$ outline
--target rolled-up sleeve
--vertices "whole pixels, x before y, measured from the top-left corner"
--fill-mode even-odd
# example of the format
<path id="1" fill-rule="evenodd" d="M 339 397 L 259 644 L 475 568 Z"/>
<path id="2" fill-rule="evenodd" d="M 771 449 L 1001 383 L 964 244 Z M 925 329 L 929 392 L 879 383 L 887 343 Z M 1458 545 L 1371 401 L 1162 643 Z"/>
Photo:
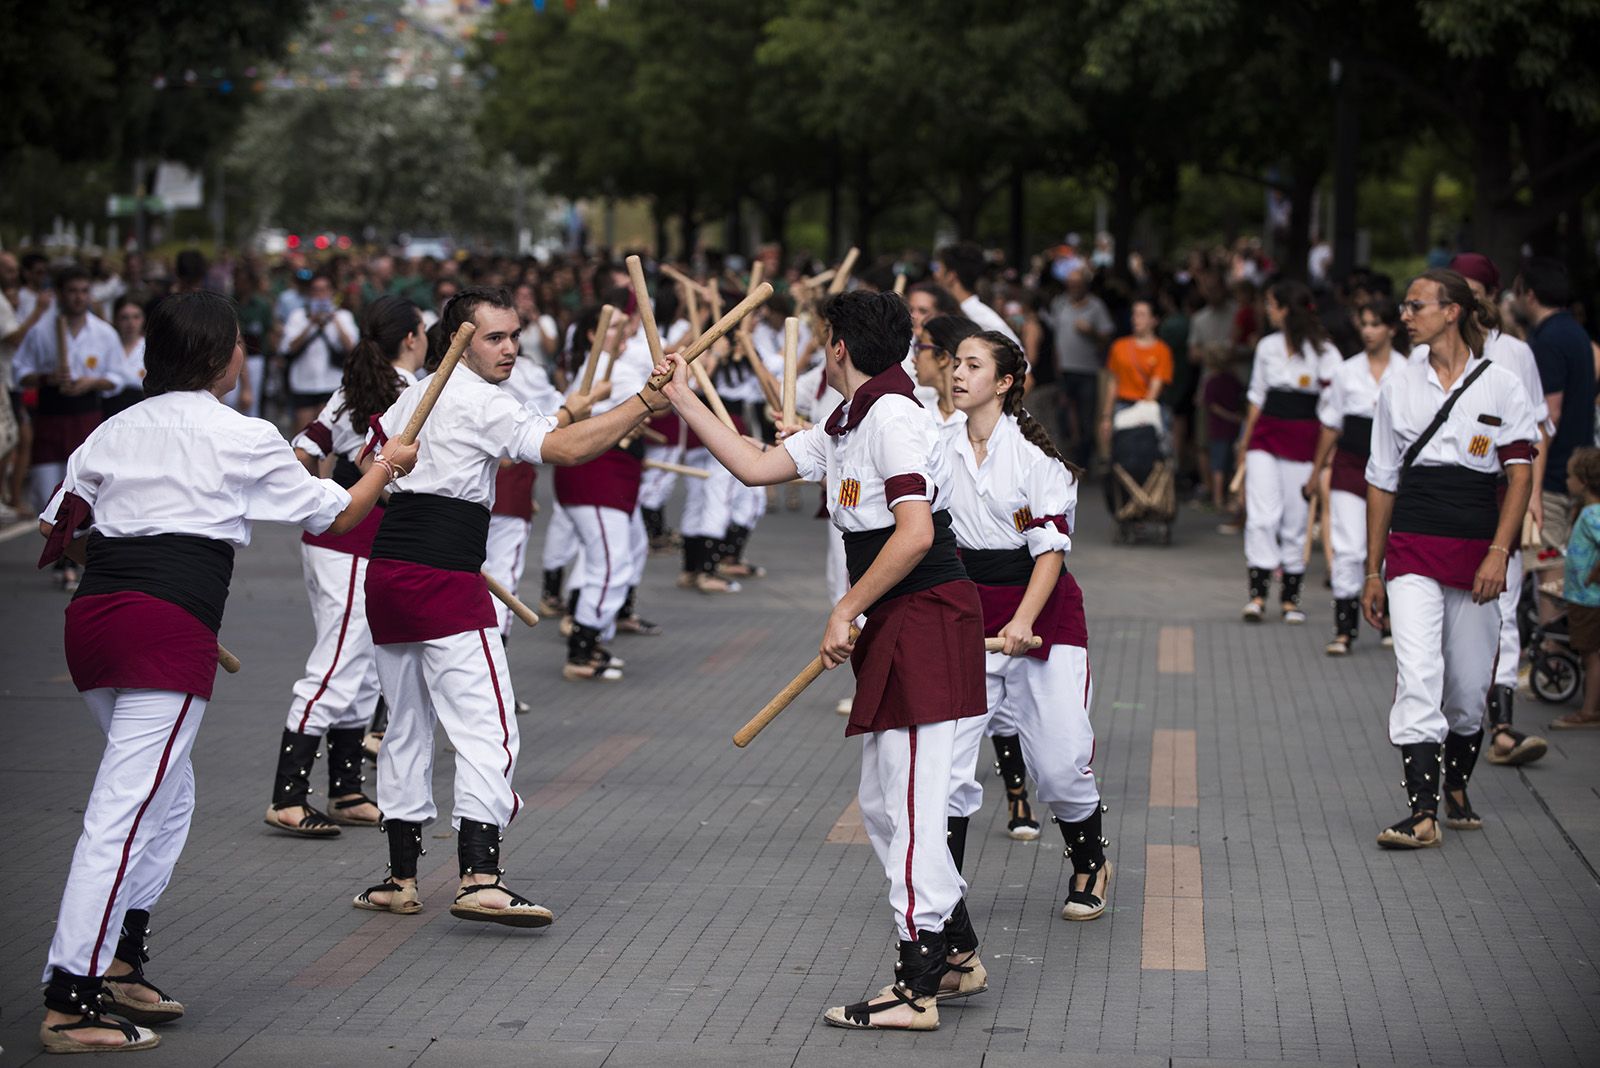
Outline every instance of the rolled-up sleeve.
<path id="1" fill-rule="evenodd" d="M 800 478 L 807 481 L 822 481 L 827 475 L 827 451 L 826 432 L 820 424 L 786 437 L 782 445 L 794 462 Z"/>
<path id="2" fill-rule="evenodd" d="M 1270 357 L 1269 338 L 1262 338 L 1256 346 L 1247 393 L 1248 403 L 1259 408 L 1264 404 L 1268 390 L 1266 365 Z"/>
<path id="3" fill-rule="evenodd" d="M 885 420 L 876 428 L 872 448 L 873 466 L 882 474 L 887 508 L 906 501 L 932 501 L 934 490 L 930 463 L 934 448 L 938 447 L 936 429 L 924 412 L 921 419 L 899 416 Z"/>
<path id="4" fill-rule="evenodd" d="M 1497 454 L 1503 466 L 1531 463 L 1538 436 L 1532 405 L 1525 395 L 1525 388 L 1514 385 L 1501 391 L 1505 398 L 1501 406 L 1502 421 L 1496 439 Z M 1515 375 L 1508 373 L 1505 378 L 1515 381 Z"/>
<path id="5" fill-rule="evenodd" d="M 352 501 L 349 492 L 332 481 L 311 476 L 295 457 L 292 448 L 273 432 L 264 432 L 258 440 L 249 478 L 243 488 L 245 518 L 254 521 L 279 522 L 298 525 L 312 534 L 324 533 Z"/>
<path id="6" fill-rule="evenodd" d="M 1322 426 L 1337 431 L 1342 429 L 1344 408 L 1342 376 L 1336 373 L 1330 384 L 1320 392 L 1317 405 L 1317 417 Z"/>
<path id="7" fill-rule="evenodd" d="M 1077 496 L 1077 484 L 1062 464 L 1052 458 L 1045 457 L 1034 462 L 1024 479 L 1024 490 L 1031 518 L 1025 521 L 1023 531 L 1030 554 L 1036 558 L 1044 553 L 1056 551 L 1070 553 L 1072 548 L 1071 534 Z"/>
<path id="8" fill-rule="evenodd" d="M 1380 388 L 1374 411 L 1370 453 L 1364 476 L 1369 485 L 1390 493 L 1397 492 L 1400 464 L 1403 454 L 1395 433 L 1392 409 L 1395 378 L 1387 378 Z"/>

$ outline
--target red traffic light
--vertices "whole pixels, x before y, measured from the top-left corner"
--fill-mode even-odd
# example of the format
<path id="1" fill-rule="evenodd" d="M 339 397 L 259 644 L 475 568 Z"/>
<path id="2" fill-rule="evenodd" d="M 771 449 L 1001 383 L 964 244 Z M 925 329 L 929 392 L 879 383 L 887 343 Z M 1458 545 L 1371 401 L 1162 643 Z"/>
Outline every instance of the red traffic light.
<path id="1" fill-rule="evenodd" d="M 314 245 L 317 250 L 325 250 L 330 246 L 330 241 L 327 235 L 323 234 L 318 234 L 314 240 Z"/>
<path id="2" fill-rule="evenodd" d="M 301 239 L 299 235 L 295 234 L 288 234 L 285 239 L 286 248 L 290 250 L 295 250 L 299 248 L 301 244 Z"/>

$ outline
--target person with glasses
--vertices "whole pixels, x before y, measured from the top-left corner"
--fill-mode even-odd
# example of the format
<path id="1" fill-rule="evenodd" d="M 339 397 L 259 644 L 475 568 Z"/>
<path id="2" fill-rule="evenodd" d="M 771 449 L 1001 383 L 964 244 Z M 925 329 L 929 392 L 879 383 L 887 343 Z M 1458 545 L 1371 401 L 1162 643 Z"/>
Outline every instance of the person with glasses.
<path id="1" fill-rule="evenodd" d="M 1258 341 L 1247 396 L 1247 413 L 1237 447 L 1245 470 L 1246 522 L 1244 544 L 1249 580 L 1249 599 L 1242 613 L 1245 622 L 1257 623 L 1263 620 L 1273 571 L 1281 569 L 1281 610 L 1284 623 L 1303 624 L 1306 617 L 1299 603 L 1304 571 L 1308 504 L 1301 491 L 1311 473 L 1320 429 L 1316 413 L 1322 389 L 1332 380 L 1343 359 L 1328 339 L 1310 291 L 1301 282 L 1279 281 L 1266 292 L 1266 312 L 1274 331 Z"/>
<path id="2" fill-rule="evenodd" d="M 1394 636 L 1397 678 L 1389 720 L 1389 739 L 1400 751 L 1411 815 L 1382 830 L 1377 840 L 1384 848 L 1421 849 L 1443 844 L 1437 811 L 1443 790 L 1446 824 L 1460 830 L 1483 826 L 1466 793 L 1483 737 L 1484 702 L 1492 682 L 1501 619 L 1497 599 L 1505 587 L 1508 559 L 1517 550 L 1531 489 L 1531 464 L 1537 432 L 1526 391 L 1515 375 L 1485 358 L 1480 301 L 1462 274 L 1442 268 L 1426 271 L 1411 283 L 1402 306 L 1402 320 L 1415 343 L 1428 349 L 1426 359 L 1408 360 L 1390 372 L 1378 392 L 1366 478 L 1369 485 L 1367 567 L 1361 599 L 1364 616 L 1373 627 L 1389 626 Z M 1500 475 L 1507 481 L 1503 501 L 1496 503 Z"/>

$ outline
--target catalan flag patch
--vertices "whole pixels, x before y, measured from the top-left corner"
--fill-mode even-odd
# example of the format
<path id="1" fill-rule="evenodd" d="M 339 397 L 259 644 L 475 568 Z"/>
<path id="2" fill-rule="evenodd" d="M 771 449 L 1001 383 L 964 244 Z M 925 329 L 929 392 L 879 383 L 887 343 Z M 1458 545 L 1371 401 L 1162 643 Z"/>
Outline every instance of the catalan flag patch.
<path id="1" fill-rule="evenodd" d="M 1034 518 L 1030 508 L 1025 506 L 1013 513 L 1013 521 L 1015 528 L 1019 533 L 1025 531 L 1032 522 Z"/>
<path id="2" fill-rule="evenodd" d="M 841 481 L 838 499 L 839 506 L 845 508 L 852 508 L 858 505 L 860 497 L 860 484 L 858 480 L 852 478 Z"/>
<path id="3" fill-rule="evenodd" d="M 1492 440 L 1486 435 L 1474 435 L 1469 442 L 1468 451 L 1471 456 L 1481 458 L 1487 456 Z"/>

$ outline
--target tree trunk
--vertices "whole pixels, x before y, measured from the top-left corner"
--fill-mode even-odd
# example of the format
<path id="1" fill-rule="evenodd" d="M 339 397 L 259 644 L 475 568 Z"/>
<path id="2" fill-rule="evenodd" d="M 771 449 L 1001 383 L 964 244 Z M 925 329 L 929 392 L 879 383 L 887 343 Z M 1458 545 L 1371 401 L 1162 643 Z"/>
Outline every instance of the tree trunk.
<path id="1" fill-rule="evenodd" d="M 680 223 L 680 238 L 682 246 L 681 256 L 685 259 L 692 259 L 696 251 L 701 220 L 698 213 L 697 202 L 697 192 L 692 186 L 684 192 Z"/>
<path id="2" fill-rule="evenodd" d="M 1414 255 L 1425 255 L 1432 243 L 1432 219 L 1436 202 L 1437 171 L 1432 165 L 1428 166 L 1417 187 L 1414 213 L 1412 246 Z"/>
<path id="3" fill-rule="evenodd" d="M 856 271 L 862 270 L 871 260 L 872 233 L 879 208 L 873 197 L 873 189 L 868 158 L 862 154 L 855 162 L 855 178 L 852 184 L 855 197 L 856 228 L 852 244 L 859 248 L 860 258 Z"/>
<path id="4" fill-rule="evenodd" d="M 776 243 L 780 251 L 780 263 L 786 263 L 788 250 L 787 239 L 787 222 L 792 201 L 787 198 L 774 197 L 760 202 L 760 209 L 767 232 L 764 236 L 766 241 Z"/>
<path id="5" fill-rule="evenodd" d="M 842 232 L 842 155 L 838 144 L 835 140 L 830 147 L 828 173 L 827 220 L 827 238 L 826 261 L 835 263 L 840 255 Z"/>
<path id="6" fill-rule="evenodd" d="M 1333 170 L 1334 175 L 1331 279 L 1344 279 L 1355 265 L 1358 174 L 1357 170 L 1360 135 L 1357 80 L 1359 67 L 1341 63 L 1336 93 L 1335 128 Z"/>
<path id="7" fill-rule="evenodd" d="M 1114 267 L 1117 272 L 1126 274 L 1137 210 L 1134 183 L 1134 172 L 1135 164 L 1133 152 L 1127 148 L 1119 148 L 1113 152 L 1112 160 L 1115 173 L 1112 194 L 1110 227 L 1114 248 Z"/>
<path id="8" fill-rule="evenodd" d="M 666 259 L 668 255 L 669 235 L 668 214 L 658 199 L 652 203 L 652 219 L 654 228 L 655 256 L 659 259 Z"/>
<path id="9" fill-rule="evenodd" d="M 1290 178 L 1290 218 L 1282 257 L 1278 267 L 1282 276 L 1302 281 L 1307 280 L 1310 232 L 1317 180 L 1319 176 L 1318 169 L 1301 161 L 1292 166 Z"/>
<path id="10" fill-rule="evenodd" d="M 1020 167 L 1014 167 L 1010 176 L 1008 206 L 1009 256 L 1012 267 L 1020 273 L 1025 270 L 1027 263 L 1027 238 L 1025 226 L 1025 175 Z"/>

